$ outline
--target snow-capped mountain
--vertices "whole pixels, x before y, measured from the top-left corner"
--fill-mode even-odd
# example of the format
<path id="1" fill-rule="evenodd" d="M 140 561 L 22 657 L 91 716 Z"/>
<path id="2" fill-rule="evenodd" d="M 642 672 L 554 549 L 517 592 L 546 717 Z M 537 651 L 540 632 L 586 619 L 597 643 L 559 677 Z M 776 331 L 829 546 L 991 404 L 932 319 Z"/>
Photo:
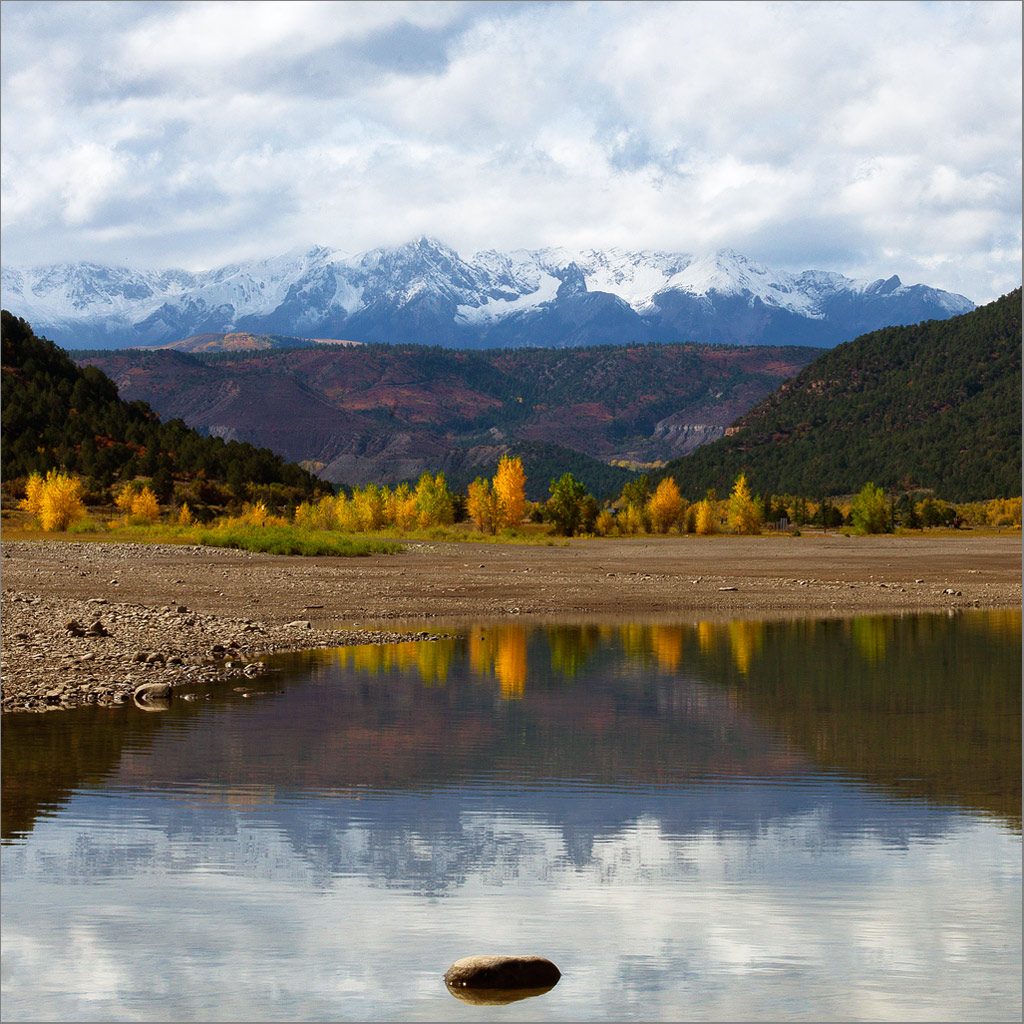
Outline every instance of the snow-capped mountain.
<path id="1" fill-rule="evenodd" d="M 71 349 L 160 345 L 199 333 L 241 331 L 332 339 L 416 343 L 468 348 L 534 346 L 555 347 L 653 341 L 692 341 L 716 343 L 833 345 L 882 326 L 946 318 L 975 308 L 968 298 L 921 285 L 906 286 L 896 277 L 870 282 L 814 270 L 796 274 L 774 270 L 729 250 L 701 256 L 657 252 L 552 249 L 478 252 L 468 259 L 433 239 L 423 238 L 402 246 L 355 254 L 319 247 L 205 272 L 131 270 L 86 263 L 2 269 L 2 306 L 31 323 L 34 330 Z"/>

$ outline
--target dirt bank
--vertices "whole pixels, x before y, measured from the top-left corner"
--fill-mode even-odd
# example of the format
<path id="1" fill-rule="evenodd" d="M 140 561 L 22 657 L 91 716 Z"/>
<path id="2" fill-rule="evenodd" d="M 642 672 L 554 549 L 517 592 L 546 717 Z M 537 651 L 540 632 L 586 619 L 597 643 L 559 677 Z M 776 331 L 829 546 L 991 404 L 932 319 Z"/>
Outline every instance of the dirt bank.
<path id="1" fill-rule="evenodd" d="M 402 622 L 442 628 L 517 616 L 525 620 L 679 619 L 832 615 L 1021 606 L 1021 544 L 1019 534 L 976 536 L 964 533 L 918 537 L 768 536 L 757 538 L 657 538 L 580 541 L 553 547 L 456 543 L 411 543 L 401 555 L 346 559 L 281 557 L 193 547 L 67 542 L 4 542 L 0 548 L 0 647 L 4 711 L 122 700 L 139 682 L 164 679 L 210 681 L 239 676 L 266 651 L 392 641 L 405 634 L 381 627 Z"/>

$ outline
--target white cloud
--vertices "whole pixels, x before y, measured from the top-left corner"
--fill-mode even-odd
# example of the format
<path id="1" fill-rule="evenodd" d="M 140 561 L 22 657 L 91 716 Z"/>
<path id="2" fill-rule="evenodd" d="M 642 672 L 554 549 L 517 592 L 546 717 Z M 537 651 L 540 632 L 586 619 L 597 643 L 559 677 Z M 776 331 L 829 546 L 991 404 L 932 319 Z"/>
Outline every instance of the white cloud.
<path id="1" fill-rule="evenodd" d="M 951 287 L 984 302 L 1020 281 L 1021 101 L 1020 6 L 1016 4 L 676 3 L 274 3 L 100 4 L 3 4 L 3 254 L 9 262 L 86 258 L 196 267 L 317 243 L 357 250 L 429 233 L 462 249 L 573 244 L 696 251 L 728 246 L 791 269 L 817 267 Z"/>

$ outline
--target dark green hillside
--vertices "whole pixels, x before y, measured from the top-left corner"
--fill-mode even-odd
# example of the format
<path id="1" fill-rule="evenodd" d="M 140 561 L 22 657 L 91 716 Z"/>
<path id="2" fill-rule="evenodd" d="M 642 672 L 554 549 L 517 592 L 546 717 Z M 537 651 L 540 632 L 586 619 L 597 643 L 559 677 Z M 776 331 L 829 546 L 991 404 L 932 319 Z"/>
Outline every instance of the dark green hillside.
<path id="1" fill-rule="evenodd" d="M 739 431 L 665 467 L 688 496 L 699 495 L 712 486 L 723 494 L 743 470 L 755 491 L 808 494 L 848 494 L 870 481 L 885 488 L 932 489 L 941 499 L 964 501 L 1021 494 L 1021 289 L 955 319 L 882 329 L 828 351 L 738 421 Z"/>
<path id="2" fill-rule="evenodd" d="M 178 419 L 163 424 L 144 401 L 121 401 L 115 383 L 96 367 L 78 368 L 63 350 L 45 338 L 36 337 L 27 321 L 2 311 L 2 472 L 5 482 L 58 467 L 89 478 L 94 488 L 103 489 L 120 480 L 140 476 L 151 477 L 164 498 L 169 497 L 175 483 L 201 477 L 213 485 L 224 484 L 235 498 L 247 498 L 249 485 L 278 487 L 282 496 L 306 497 L 331 489 L 306 471 L 264 448 L 200 435 Z"/>
<path id="3" fill-rule="evenodd" d="M 508 445 L 495 448 L 493 457 L 481 462 L 446 470 L 446 475 L 449 485 L 458 490 L 464 490 L 477 477 L 492 478 L 496 473 L 499 460 L 503 454 L 521 458 L 527 474 L 525 489 L 526 496 L 530 501 L 545 502 L 550 496 L 550 482 L 568 472 L 584 485 L 589 493 L 602 500 L 617 497 L 623 486 L 636 474 L 625 468 L 609 465 L 578 451 L 548 442 L 512 441 Z"/>

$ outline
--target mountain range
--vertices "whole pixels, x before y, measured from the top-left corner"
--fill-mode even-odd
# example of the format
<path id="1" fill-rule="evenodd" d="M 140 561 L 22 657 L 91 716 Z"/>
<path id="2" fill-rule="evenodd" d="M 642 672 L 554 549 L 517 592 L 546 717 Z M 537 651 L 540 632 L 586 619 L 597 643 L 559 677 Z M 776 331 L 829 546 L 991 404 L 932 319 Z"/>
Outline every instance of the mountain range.
<path id="1" fill-rule="evenodd" d="M 22 268 L 5 265 L 0 273 L 4 307 L 31 322 L 34 329 L 69 350 L 162 345 L 208 333 L 241 333 L 346 341 L 423 344 L 468 349 L 523 347 L 559 348 L 609 344 L 694 342 L 716 344 L 833 346 L 876 328 L 960 315 L 974 308 L 969 298 L 918 284 L 905 286 L 897 276 L 867 282 L 816 269 L 796 274 L 768 267 L 730 250 L 701 255 L 643 251 L 550 249 L 479 252 L 468 258 L 426 236 L 404 245 L 356 254 L 320 247 L 197 273 L 180 270 L 141 270 L 81 263 Z"/>

